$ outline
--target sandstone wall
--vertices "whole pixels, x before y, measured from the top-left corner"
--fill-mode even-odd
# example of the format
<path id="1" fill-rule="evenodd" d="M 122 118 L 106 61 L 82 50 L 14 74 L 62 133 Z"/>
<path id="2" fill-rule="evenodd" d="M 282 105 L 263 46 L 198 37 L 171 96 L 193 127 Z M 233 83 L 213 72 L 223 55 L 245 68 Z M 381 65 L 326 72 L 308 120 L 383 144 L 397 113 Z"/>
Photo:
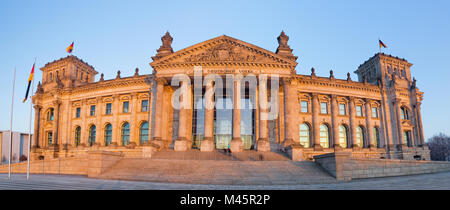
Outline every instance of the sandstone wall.
<path id="1" fill-rule="evenodd" d="M 384 159 L 358 158 L 352 157 L 352 154 L 348 152 L 336 152 L 338 153 L 327 154 L 315 156 L 314 157 L 315 162 L 321 166 L 333 176 L 340 180 L 348 180 L 366 178 L 382 177 L 397 176 L 417 174 L 433 173 L 446 171 L 450 171 L 450 162 L 432 161 L 405 160 L 389 159 Z"/>

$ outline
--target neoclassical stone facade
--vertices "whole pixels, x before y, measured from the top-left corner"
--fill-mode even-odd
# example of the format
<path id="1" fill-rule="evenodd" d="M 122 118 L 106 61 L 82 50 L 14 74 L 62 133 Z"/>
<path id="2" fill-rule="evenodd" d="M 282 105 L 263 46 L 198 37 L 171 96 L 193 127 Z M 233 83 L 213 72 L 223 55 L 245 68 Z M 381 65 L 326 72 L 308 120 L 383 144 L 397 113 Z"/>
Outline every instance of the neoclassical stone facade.
<path id="1" fill-rule="evenodd" d="M 168 32 L 161 38 L 162 44 L 150 64 L 153 69 L 151 74 L 140 75 L 137 68 L 133 76 L 122 77 L 119 70 L 115 79 L 105 80 L 102 74 L 99 80 L 95 82 L 96 69 L 75 56 L 69 56 L 42 66 L 43 78 L 33 98 L 35 113 L 33 148 L 33 158 L 74 156 L 92 150 L 122 151 L 126 157 L 145 157 L 148 151 L 171 149 L 178 151 L 194 149 L 206 152 L 221 149 L 230 149 L 234 152 L 249 150 L 286 152 L 295 160 L 306 160 L 315 155 L 349 150 L 354 156 L 405 159 L 429 159 L 429 151 L 424 142 L 420 107 L 423 95 L 416 86 L 416 80 L 411 78 L 410 65 L 406 60 L 381 53 L 376 54 L 357 68 L 358 81 L 352 81 L 349 73 L 347 79 L 336 79 L 331 70 L 329 77 L 317 77 L 313 68 L 309 75 L 296 74 L 297 58 L 288 44 L 289 37 L 282 32 L 278 39 L 279 47 L 273 52 L 225 35 L 174 52 L 171 46 L 173 40 Z M 179 100 L 190 106 L 174 107 L 174 100 Z M 189 80 L 175 81 L 175 75 L 182 75 Z M 229 108 L 217 108 L 219 103 Z M 271 102 L 271 106 L 264 105 Z"/>

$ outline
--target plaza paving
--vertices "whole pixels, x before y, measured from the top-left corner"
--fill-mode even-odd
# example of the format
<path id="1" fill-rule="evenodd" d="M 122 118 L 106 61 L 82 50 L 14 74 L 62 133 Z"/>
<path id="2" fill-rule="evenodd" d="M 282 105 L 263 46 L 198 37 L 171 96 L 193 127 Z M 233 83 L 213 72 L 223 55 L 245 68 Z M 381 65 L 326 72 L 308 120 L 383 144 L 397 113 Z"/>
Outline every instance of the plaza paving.
<path id="1" fill-rule="evenodd" d="M 8 174 L 0 174 L 0 189 L 19 190 L 147 190 L 221 190 L 303 190 L 358 190 L 362 189 L 365 190 L 369 189 L 378 190 L 450 190 L 450 172 L 429 174 L 395 177 L 380 178 L 359 180 L 354 180 L 350 182 L 342 182 L 322 184 L 306 184 L 272 185 L 218 185 L 196 184 L 167 183 L 132 181 L 93 179 L 82 176 L 54 175 L 31 175 L 31 179 L 27 181 L 25 174 L 12 174 L 12 180 L 8 180 Z"/>

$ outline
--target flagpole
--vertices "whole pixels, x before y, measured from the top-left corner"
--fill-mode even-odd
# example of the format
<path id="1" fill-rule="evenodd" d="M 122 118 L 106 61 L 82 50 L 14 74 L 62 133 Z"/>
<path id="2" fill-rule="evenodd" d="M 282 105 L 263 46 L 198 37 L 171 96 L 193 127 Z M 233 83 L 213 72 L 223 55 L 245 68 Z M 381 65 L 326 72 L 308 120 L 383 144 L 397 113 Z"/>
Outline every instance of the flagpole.
<path id="1" fill-rule="evenodd" d="M 14 93 L 15 82 L 16 72 L 16 68 L 15 66 L 14 72 L 13 83 L 12 94 L 11 105 L 10 122 L 10 137 L 9 152 L 8 169 L 8 179 L 11 179 L 11 168 L 12 150 L 13 133 L 12 131 L 13 117 Z"/>
<path id="2" fill-rule="evenodd" d="M 29 180 L 30 170 L 30 159 L 31 141 L 31 134 L 32 116 L 32 99 L 34 88 L 34 75 L 33 75 L 31 91 L 30 98 L 30 108 L 29 125 L 29 131 L 28 146 L 27 163 L 27 180 Z M 36 63 L 36 57 L 35 60 L 33 68 Z"/>

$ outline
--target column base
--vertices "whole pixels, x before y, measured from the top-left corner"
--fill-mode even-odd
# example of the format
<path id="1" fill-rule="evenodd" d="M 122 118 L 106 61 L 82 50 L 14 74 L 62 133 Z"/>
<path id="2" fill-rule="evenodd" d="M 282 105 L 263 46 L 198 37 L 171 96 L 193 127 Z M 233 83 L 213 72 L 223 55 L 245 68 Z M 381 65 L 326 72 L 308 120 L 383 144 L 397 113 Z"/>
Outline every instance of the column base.
<path id="1" fill-rule="evenodd" d="M 282 148 L 285 149 L 291 146 L 292 145 L 296 144 L 295 143 L 292 139 L 288 138 L 290 139 L 285 139 L 282 144 Z"/>
<path id="2" fill-rule="evenodd" d="M 270 150 L 270 143 L 267 138 L 260 138 L 257 142 L 257 151 L 264 152 L 269 152 Z"/>
<path id="3" fill-rule="evenodd" d="M 238 138 L 233 138 L 231 142 L 230 143 L 230 148 L 231 152 L 242 152 L 242 141 L 240 137 Z"/>
<path id="4" fill-rule="evenodd" d="M 315 144 L 314 147 L 313 145 L 314 151 L 323 151 L 323 147 L 319 144 Z"/>
<path id="5" fill-rule="evenodd" d="M 129 144 L 125 146 L 127 149 L 134 149 L 136 147 L 136 143 L 134 142 L 130 142 Z"/>
<path id="6" fill-rule="evenodd" d="M 162 148 L 166 148 L 165 146 L 165 142 L 161 139 L 163 138 L 158 137 L 154 137 L 151 141 L 150 143 L 157 145 L 162 149 Z"/>
<path id="7" fill-rule="evenodd" d="M 201 142 L 200 151 L 203 152 L 210 152 L 214 151 L 214 143 L 212 137 L 205 137 Z"/>
<path id="8" fill-rule="evenodd" d="M 357 145 L 352 145 L 352 150 L 355 151 L 359 151 L 363 149 Z"/>
<path id="9" fill-rule="evenodd" d="M 374 145 L 369 145 L 369 147 L 370 151 L 374 151 L 379 150 L 377 149 L 379 148 Z"/>
<path id="10" fill-rule="evenodd" d="M 177 151 L 187 151 L 189 148 L 189 143 L 186 138 L 182 137 L 178 139 L 177 139 L 174 144 L 174 150 Z"/>
<path id="11" fill-rule="evenodd" d="M 340 146 L 342 145 L 336 144 L 334 146 L 335 151 L 341 151 L 344 149 Z"/>

